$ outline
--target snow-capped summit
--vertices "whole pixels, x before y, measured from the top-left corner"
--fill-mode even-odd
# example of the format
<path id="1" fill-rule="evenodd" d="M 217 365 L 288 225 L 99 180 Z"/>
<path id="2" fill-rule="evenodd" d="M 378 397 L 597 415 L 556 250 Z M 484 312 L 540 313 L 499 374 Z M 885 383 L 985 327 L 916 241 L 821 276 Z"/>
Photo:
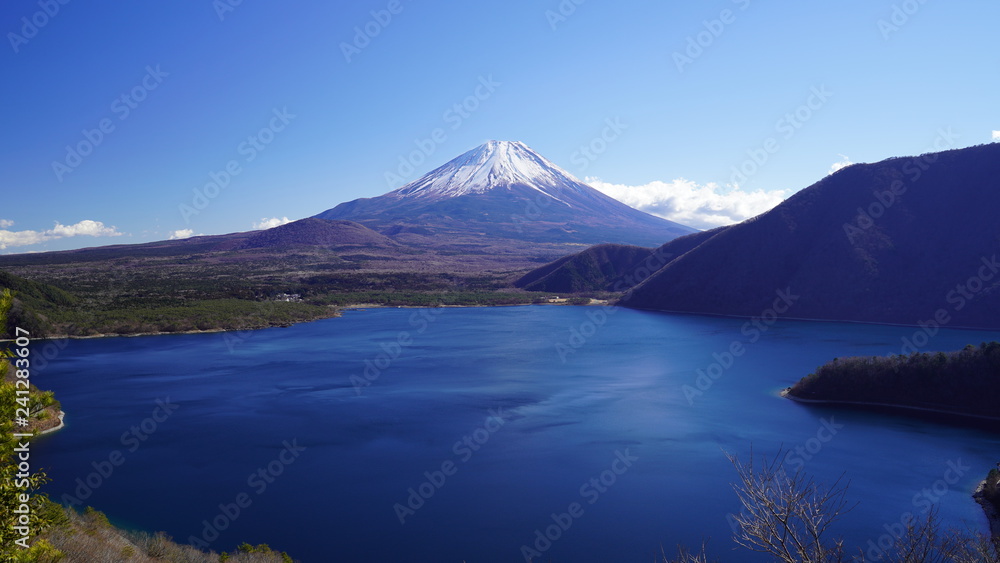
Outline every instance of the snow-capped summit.
<path id="1" fill-rule="evenodd" d="M 516 185 L 532 188 L 557 198 L 556 190 L 576 187 L 580 182 L 572 175 L 543 157 L 523 143 L 516 141 L 490 141 L 461 155 L 415 181 L 392 192 L 401 196 L 436 197 L 451 197 L 484 192 L 498 188 L 510 188 Z"/>
<path id="2" fill-rule="evenodd" d="M 636 210 L 592 188 L 520 142 L 490 141 L 455 158 L 413 182 L 381 196 L 346 202 L 315 216 L 322 219 L 354 221 L 402 242 L 437 244 L 481 244 L 485 241 L 502 239 L 543 243 L 592 244 L 610 242 L 654 246 L 696 230 Z"/>

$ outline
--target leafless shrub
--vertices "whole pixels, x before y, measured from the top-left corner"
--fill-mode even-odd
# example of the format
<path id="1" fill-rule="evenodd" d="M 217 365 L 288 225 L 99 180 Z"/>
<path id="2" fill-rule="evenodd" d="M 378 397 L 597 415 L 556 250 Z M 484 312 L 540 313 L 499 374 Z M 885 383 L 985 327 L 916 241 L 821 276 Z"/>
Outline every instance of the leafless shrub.
<path id="1" fill-rule="evenodd" d="M 783 455 L 780 451 L 773 459 L 762 458 L 756 465 L 751 454 L 749 462 L 743 463 L 734 455 L 726 455 L 737 471 L 739 479 L 733 486 L 742 506 L 742 512 L 734 517 L 739 528 L 734 538 L 737 544 L 751 550 L 770 554 L 778 560 L 788 563 L 816 563 L 839 562 L 845 559 L 841 540 L 829 541 L 827 533 L 831 525 L 850 509 L 845 498 L 847 487 L 840 479 L 830 487 L 821 486 L 800 470 L 791 475 L 787 474 L 781 466 Z"/>

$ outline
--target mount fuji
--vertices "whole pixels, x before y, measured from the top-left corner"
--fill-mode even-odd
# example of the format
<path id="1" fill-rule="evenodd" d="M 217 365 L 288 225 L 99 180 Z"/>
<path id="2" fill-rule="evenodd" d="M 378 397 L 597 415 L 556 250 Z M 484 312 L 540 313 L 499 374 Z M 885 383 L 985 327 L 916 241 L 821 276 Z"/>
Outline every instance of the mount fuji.
<path id="1" fill-rule="evenodd" d="M 657 246 L 677 237 L 696 232 L 693 228 L 656 217 L 630 207 L 587 185 L 520 142 L 490 141 L 457 157 L 415 181 L 381 196 L 343 203 L 315 216 L 326 220 L 350 220 L 402 241 L 415 243 L 448 240 L 465 243 L 485 238 L 508 239 L 540 243 L 573 243 L 580 244 L 621 243 L 649 246 Z"/>

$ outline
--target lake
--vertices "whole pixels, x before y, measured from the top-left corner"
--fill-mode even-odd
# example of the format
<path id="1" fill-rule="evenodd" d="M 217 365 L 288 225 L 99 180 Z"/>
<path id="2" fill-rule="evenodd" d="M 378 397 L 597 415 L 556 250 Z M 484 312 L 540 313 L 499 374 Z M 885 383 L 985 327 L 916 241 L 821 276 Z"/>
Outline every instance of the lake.
<path id="1" fill-rule="evenodd" d="M 907 512 L 919 515 L 936 506 L 947 524 L 985 530 L 986 519 L 969 494 L 1000 458 L 1000 435 L 981 429 L 919 421 L 898 416 L 803 406 L 778 397 L 777 392 L 836 356 L 897 354 L 915 328 L 784 320 L 747 325 L 748 320 L 584 307 L 530 306 L 498 308 L 382 309 L 346 312 L 342 318 L 253 332 L 73 340 L 34 379 L 35 385 L 55 391 L 67 413 L 66 428 L 37 442 L 32 456 L 54 479 L 46 490 L 54 497 L 104 510 L 116 524 L 137 529 L 163 530 L 184 544 L 193 537 L 222 552 L 242 542 L 267 543 L 303 561 L 524 561 L 523 546 L 542 554 L 536 561 L 648 561 L 663 548 L 671 556 L 679 542 L 697 548 L 707 538 L 710 553 L 726 561 L 761 561 L 748 551 L 733 551 L 729 515 L 740 508 L 730 485 L 737 476 L 724 453 L 746 456 L 792 451 L 784 467 L 803 470 L 829 484 L 842 475 L 850 482 L 848 500 L 859 503 L 837 528 L 850 545 L 871 549 Z M 927 350 L 949 350 L 1000 338 L 996 332 L 942 330 L 931 338 Z"/>

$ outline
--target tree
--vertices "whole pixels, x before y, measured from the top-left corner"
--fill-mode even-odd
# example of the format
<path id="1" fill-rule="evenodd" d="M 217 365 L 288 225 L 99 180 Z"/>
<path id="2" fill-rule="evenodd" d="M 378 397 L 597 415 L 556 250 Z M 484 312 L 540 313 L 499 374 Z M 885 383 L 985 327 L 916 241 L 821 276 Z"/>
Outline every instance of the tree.
<path id="1" fill-rule="evenodd" d="M 742 506 L 742 512 L 735 517 L 738 529 L 734 536 L 736 543 L 751 550 L 766 553 L 785 563 L 819 563 L 846 561 L 843 540 L 828 538 L 830 526 L 853 508 L 847 505 L 846 494 L 850 484 L 841 484 L 842 477 L 829 487 L 819 484 L 800 470 L 790 475 L 781 467 L 782 451 L 772 459 L 764 458 L 755 465 L 752 452 L 748 463 L 741 462 L 735 455 L 726 455 L 737 471 L 738 480 L 733 486 Z M 932 510 L 924 520 L 912 520 L 889 548 L 879 554 L 879 561 L 889 563 L 975 563 L 1000 562 L 1000 537 L 993 537 L 971 530 L 942 530 L 936 509 Z M 870 561 L 860 547 L 853 561 Z"/>
<path id="2" fill-rule="evenodd" d="M 743 463 L 734 455 L 726 455 L 737 471 L 739 479 L 733 486 L 742 506 L 741 514 L 735 516 L 738 529 L 734 537 L 736 543 L 751 550 L 770 554 L 780 561 L 791 563 L 815 563 L 838 562 L 845 559 L 841 540 L 829 542 L 827 532 L 831 525 L 849 510 L 845 496 L 847 488 L 838 481 L 831 487 L 822 487 L 800 470 L 789 476 L 780 465 L 783 457 L 780 453 L 772 459 L 762 458 L 760 465 L 755 465 L 752 452 L 750 462 Z"/>
<path id="3" fill-rule="evenodd" d="M 26 518 L 31 537 L 35 536 L 50 524 L 46 508 L 49 503 L 47 496 L 32 494 L 48 480 L 44 472 L 38 471 L 26 477 L 19 478 L 18 461 L 15 456 L 19 441 L 13 437 L 15 410 L 17 406 L 17 396 L 14 384 L 6 380 L 10 364 L 7 358 L 11 357 L 9 350 L 0 350 L 0 559 L 6 562 L 47 561 L 58 560 L 59 552 L 46 542 L 37 542 L 28 550 L 27 542 L 15 527 L 24 524 L 22 518 Z M 0 296 L 0 327 L 6 326 L 7 318 L 13 299 L 9 289 L 4 289 Z M 28 515 L 23 515 L 26 506 Z"/>

